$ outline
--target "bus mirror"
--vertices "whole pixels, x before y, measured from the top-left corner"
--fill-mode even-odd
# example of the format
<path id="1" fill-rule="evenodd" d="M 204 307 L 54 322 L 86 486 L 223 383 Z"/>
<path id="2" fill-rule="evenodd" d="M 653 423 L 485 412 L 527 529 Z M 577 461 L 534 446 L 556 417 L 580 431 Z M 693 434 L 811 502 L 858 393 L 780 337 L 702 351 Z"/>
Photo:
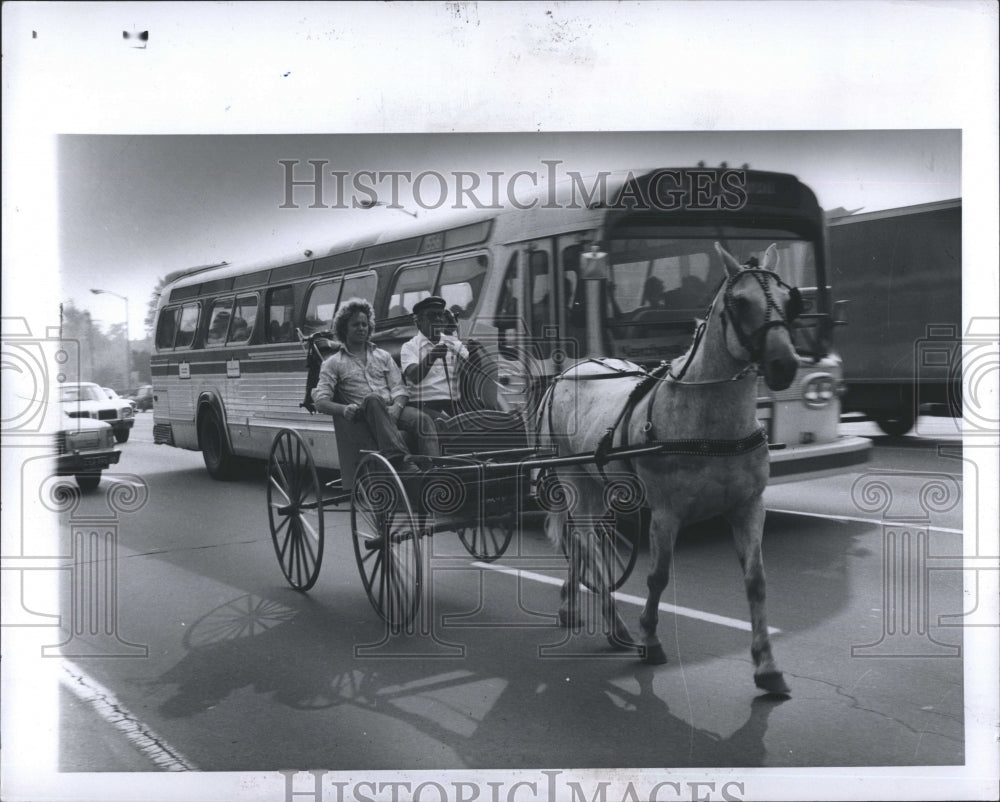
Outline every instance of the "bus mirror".
<path id="1" fill-rule="evenodd" d="M 850 301 L 848 300 L 839 300 L 834 303 L 833 314 L 833 322 L 835 326 L 842 326 L 847 325 L 847 312 Z"/>
<path id="2" fill-rule="evenodd" d="M 608 278 L 608 262 L 607 253 L 601 252 L 596 244 L 591 246 L 591 251 L 581 254 L 581 272 L 583 280 L 599 280 Z"/>

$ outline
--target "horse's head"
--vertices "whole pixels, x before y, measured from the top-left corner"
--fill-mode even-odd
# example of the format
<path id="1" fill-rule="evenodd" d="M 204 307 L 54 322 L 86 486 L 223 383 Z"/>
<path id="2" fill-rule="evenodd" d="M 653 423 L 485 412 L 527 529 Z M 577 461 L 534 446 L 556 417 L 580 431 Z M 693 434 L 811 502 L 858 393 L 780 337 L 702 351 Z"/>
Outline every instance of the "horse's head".
<path id="1" fill-rule="evenodd" d="M 767 385 L 771 390 L 783 390 L 792 383 L 798 367 L 798 361 L 788 326 L 802 310 L 802 301 L 798 289 L 787 285 L 776 273 L 778 255 L 776 243 L 769 246 L 760 265 L 752 257 L 746 265 L 742 265 L 717 242 L 716 248 L 725 266 L 728 276 L 723 289 L 723 308 L 721 313 L 727 348 L 734 357 L 754 362 L 760 367 Z"/>

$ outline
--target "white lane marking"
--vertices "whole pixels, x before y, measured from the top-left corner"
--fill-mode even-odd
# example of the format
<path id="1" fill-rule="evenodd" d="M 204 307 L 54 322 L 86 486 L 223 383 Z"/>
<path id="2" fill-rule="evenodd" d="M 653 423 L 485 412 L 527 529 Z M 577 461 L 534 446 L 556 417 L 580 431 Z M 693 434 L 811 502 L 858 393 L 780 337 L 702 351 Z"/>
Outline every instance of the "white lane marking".
<path id="1" fill-rule="evenodd" d="M 657 606 L 660 611 L 688 617 L 737 629 L 744 631 L 751 632 L 752 628 L 749 622 L 681 606 L 673 605 L 662 602 Z M 472 562 L 473 567 L 485 568 L 509 575 L 522 577 L 546 584 L 559 586 L 563 585 L 563 580 L 545 575 L 521 569 L 509 568 L 490 563 Z M 645 605 L 645 599 L 617 591 L 612 594 L 616 600 L 626 602 L 640 607 Z M 768 627 L 769 634 L 779 634 L 781 630 L 774 627 Z"/>
<path id="2" fill-rule="evenodd" d="M 168 771 L 198 771 L 197 766 L 136 717 L 116 698 L 112 692 L 71 662 L 67 661 L 63 663 L 62 684 L 82 701 L 87 704 L 104 720 L 121 733 L 141 753 L 159 768 Z"/>
<path id="3" fill-rule="evenodd" d="M 919 521 L 901 522 L 840 515 L 827 514 L 775 508 L 768 507 L 766 511 L 784 514 L 818 518 L 836 521 L 847 521 L 865 523 L 876 525 L 922 529 L 955 534 L 964 534 L 964 530 L 958 529 L 934 526 L 923 526 Z"/>

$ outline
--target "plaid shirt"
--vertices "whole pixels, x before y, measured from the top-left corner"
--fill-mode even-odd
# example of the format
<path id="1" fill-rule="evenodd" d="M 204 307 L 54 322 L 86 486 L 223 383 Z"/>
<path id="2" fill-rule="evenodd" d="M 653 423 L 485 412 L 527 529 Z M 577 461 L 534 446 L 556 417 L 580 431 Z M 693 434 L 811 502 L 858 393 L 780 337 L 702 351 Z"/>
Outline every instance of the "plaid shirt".
<path id="1" fill-rule="evenodd" d="M 387 406 L 398 398 L 408 396 L 400 370 L 388 352 L 367 343 L 367 361 L 353 355 L 344 347 L 324 361 L 321 367 L 318 383 L 312 394 L 313 402 L 334 401 L 336 394 L 338 402 L 348 404 L 352 403 L 361 404 L 368 395 L 376 394 Z"/>

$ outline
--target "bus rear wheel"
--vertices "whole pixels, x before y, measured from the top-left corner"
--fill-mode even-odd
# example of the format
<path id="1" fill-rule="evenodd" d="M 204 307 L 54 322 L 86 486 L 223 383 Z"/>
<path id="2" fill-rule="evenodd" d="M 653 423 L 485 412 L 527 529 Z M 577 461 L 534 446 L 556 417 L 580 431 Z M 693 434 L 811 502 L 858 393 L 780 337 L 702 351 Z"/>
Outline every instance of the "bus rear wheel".
<path id="1" fill-rule="evenodd" d="M 202 416 L 198 424 L 199 441 L 205 465 L 211 477 L 217 480 L 224 481 L 233 478 L 236 472 L 237 460 L 229 448 L 221 421 L 216 411 L 210 408 Z"/>

